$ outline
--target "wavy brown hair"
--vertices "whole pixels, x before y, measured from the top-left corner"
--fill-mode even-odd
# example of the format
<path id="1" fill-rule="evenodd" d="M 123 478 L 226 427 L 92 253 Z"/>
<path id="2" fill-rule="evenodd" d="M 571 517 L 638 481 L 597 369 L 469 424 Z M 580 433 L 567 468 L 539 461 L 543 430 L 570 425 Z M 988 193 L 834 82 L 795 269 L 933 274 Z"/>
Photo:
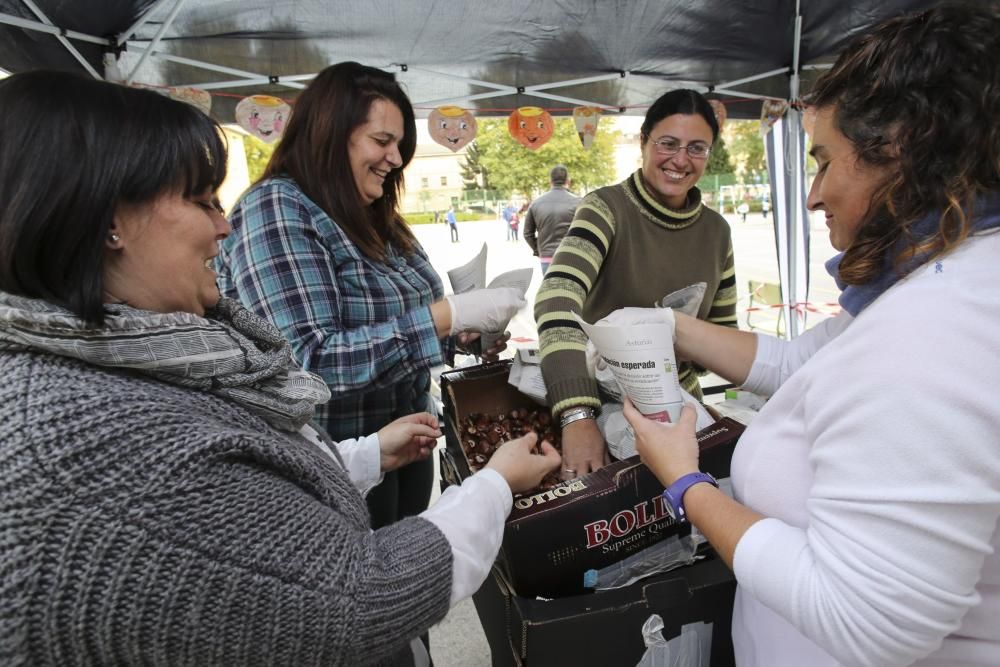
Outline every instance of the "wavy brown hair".
<path id="1" fill-rule="evenodd" d="M 876 191 L 856 238 L 846 250 L 839 267 L 841 280 L 857 286 L 871 281 L 891 261 L 899 271 L 914 255 L 926 262 L 951 250 L 969 235 L 977 197 L 1000 189 L 1000 69 L 996 64 L 1000 48 L 1000 7 L 995 3 L 951 3 L 913 14 L 889 19 L 847 45 L 832 69 L 819 79 L 805 102 L 820 108 L 833 107 L 836 127 L 849 139 L 862 162 L 889 168 L 889 176 Z M 913 225 L 931 215 L 938 216 L 937 230 L 929 236 L 913 234 Z"/>
<path id="2" fill-rule="evenodd" d="M 261 180 L 271 177 L 287 176 L 293 179 L 307 196 L 334 220 L 362 253 L 371 259 L 386 260 L 386 243 L 391 244 L 405 254 L 412 254 L 415 240 L 398 210 L 403 188 L 403 171 L 413 158 L 416 146 L 416 130 L 413 108 L 408 98 L 392 74 L 354 62 L 343 62 L 328 67 L 320 72 L 297 98 L 282 140 L 272 155 Z M 366 207 L 361 198 L 352 173 L 348 150 L 351 133 L 367 121 L 372 103 L 380 99 L 390 102 L 399 108 L 404 120 L 404 133 L 398 147 L 402 161 L 401 166 L 391 171 L 384 182 L 384 195 Z"/>

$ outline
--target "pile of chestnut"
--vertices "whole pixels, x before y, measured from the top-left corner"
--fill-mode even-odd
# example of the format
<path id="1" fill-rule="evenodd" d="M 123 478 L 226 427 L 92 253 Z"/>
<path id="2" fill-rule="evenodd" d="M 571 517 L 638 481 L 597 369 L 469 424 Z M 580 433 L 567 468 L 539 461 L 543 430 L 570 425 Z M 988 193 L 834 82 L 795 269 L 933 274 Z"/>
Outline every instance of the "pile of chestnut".
<path id="1" fill-rule="evenodd" d="M 493 414 L 481 413 L 470 413 L 463 421 L 460 427 L 461 443 L 472 472 L 476 472 L 484 466 L 499 446 L 504 442 L 515 439 L 534 431 L 538 437 L 537 448 L 545 440 L 561 452 L 560 436 L 558 426 L 553 420 L 548 409 L 543 407 L 529 408 L 516 408 L 504 413 Z M 560 482 L 559 474 L 557 470 L 545 478 L 539 488 L 544 490 L 551 488 Z"/>

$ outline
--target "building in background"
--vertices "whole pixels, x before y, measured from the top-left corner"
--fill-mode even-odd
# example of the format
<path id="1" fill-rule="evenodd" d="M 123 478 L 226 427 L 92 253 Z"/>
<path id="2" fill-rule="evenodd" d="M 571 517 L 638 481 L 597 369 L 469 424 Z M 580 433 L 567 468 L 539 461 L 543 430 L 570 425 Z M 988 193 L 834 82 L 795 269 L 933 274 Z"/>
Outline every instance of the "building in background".
<path id="1" fill-rule="evenodd" d="M 445 211 L 456 200 L 461 198 L 463 190 L 462 167 L 465 160 L 465 148 L 455 153 L 431 140 L 426 131 L 426 121 L 418 120 L 418 141 L 414 157 L 404 173 L 405 190 L 401 210 L 407 213 Z"/>

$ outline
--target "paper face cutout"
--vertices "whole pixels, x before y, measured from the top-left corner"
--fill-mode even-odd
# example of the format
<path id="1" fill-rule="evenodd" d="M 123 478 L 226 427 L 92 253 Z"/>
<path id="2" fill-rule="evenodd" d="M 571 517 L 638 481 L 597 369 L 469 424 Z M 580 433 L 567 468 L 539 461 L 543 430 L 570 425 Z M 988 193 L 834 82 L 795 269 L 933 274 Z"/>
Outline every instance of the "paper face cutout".
<path id="1" fill-rule="evenodd" d="M 760 135 L 764 138 L 773 126 L 785 113 L 788 107 L 788 102 L 781 100 L 770 100 L 764 100 L 762 105 L 761 118 Z"/>
<path id="2" fill-rule="evenodd" d="M 601 114 L 601 109 L 597 107 L 580 106 L 573 109 L 573 117 L 579 138 L 585 150 L 590 148 L 593 143 L 596 133 Z"/>
<path id="3" fill-rule="evenodd" d="M 168 96 L 173 99 L 191 104 L 207 115 L 210 115 L 212 101 L 210 93 L 200 89 L 189 87 L 172 87 L 167 90 Z"/>
<path id="4" fill-rule="evenodd" d="M 725 105 L 720 100 L 708 100 L 709 105 L 711 106 L 718 124 L 719 131 L 721 132 L 726 121 L 727 117 L 727 113 Z"/>
<path id="5" fill-rule="evenodd" d="M 477 122 L 470 112 L 463 108 L 455 106 L 441 106 L 431 111 L 428 117 L 428 131 L 432 140 L 456 153 L 459 150 L 475 138 L 477 131 Z"/>
<path id="6" fill-rule="evenodd" d="M 267 143 L 272 143 L 281 137 L 291 111 L 291 107 L 281 99 L 265 95 L 255 95 L 242 99 L 237 106 L 235 112 L 237 123 L 249 133 Z"/>
<path id="7" fill-rule="evenodd" d="M 508 130 L 512 137 L 519 143 L 532 150 L 536 150 L 545 144 L 552 136 L 554 129 L 553 121 L 549 113 L 542 108 L 526 106 L 518 108 L 508 117 Z"/>

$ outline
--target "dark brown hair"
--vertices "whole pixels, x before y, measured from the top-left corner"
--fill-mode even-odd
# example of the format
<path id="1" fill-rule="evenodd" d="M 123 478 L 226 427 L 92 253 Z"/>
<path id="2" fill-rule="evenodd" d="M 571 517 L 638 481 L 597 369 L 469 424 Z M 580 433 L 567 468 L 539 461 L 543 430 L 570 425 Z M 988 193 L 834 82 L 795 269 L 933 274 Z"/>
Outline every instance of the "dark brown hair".
<path id="1" fill-rule="evenodd" d="M 0 289 L 12 294 L 44 300 L 62 307 L 95 324 L 103 324 L 103 277 L 106 240 L 119 204 L 145 204 L 174 191 L 187 197 L 220 187 L 226 171 L 226 149 L 219 126 L 198 109 L 152 91 L 126 87 L 71 73 L 39 70 L 14 75 L 0 82 L 0 251 Z"/>
<path id="2" fill-rule="evenodd" d="M 1000 8 L 994 3 L 953 3 L 885 21 L 847 46 L 830 71 L 823 75 L 805 101 L 819 108 L 833 108 L 836 127 L 852 144 L 860 160 L 870 165 L 889 168 L 888 178 L 875 192 L 862 225 L 839 265 L 840 278 L 849 284 L 866 284 L 882 271 L 890 260 L 899 269 L 916 255 L 928 261 L 950 250 L 969 235 L 974 203 L 979 195 L 1000 189 L 1000 70 L 996 61 L 1000 48 Z M 932 236 L 915 236 L 912 226 L 929 215 L 939 215 L 938 228 Z"/>
<path id="3" fill-rule="evenodd" d="M 392 74 L 353 62 L 343 62 L 324 68 L 297 98 L 283 138 L 275 150 L 262 178 L 290 176 L 308 197 L 333 219 L 364 255 L 383 262 L 386 257 L 386 244 L 390 243 L 405 254 L 413 253 L 414 237 L 398 211 L 403 188 L 403 170 L 412 159 L 416 146 L 416 128 L 412 105 Z M 371 104 L 380 99 L 390 102 L 399 108 L 404 120 L 404 133 L 398 147 L 402 161 L 401 166 L 391 171 L 384 182 L 384 195 L 366 207 L 357 189 L 349 158 L 349 143 L 352 132 L 367 121 Z"/>

